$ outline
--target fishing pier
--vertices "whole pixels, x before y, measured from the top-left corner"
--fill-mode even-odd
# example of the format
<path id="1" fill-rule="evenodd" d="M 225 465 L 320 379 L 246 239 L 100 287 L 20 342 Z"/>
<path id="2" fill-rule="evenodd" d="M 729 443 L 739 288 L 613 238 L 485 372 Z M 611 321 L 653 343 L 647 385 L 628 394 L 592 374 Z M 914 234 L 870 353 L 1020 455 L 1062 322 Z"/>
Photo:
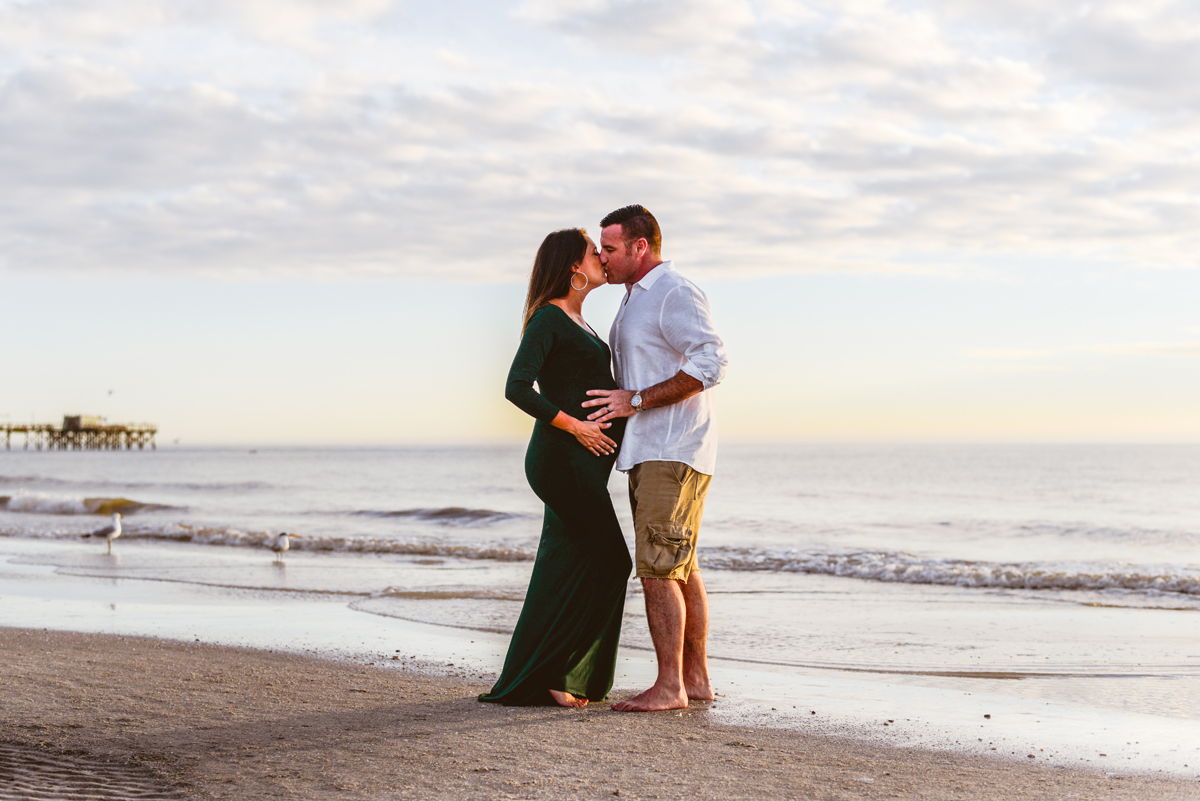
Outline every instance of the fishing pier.
<path id="1" fill-rule="evenodd" d="M 104 450 L 143 450 L 147 444 L 152 450 L 156 450 L 155 437 L 158 426 L 151 424 L 106 424 L 104 418 L 80 415 L 64 417 L 62 427 L 51 424 L 0 424 L 0 431 L 4 436 L 5 450 L 11 450 L 11 441 L 14 434 L 23 435 L 24 450 L 29 450 L 31 443 L 35 450 L 61 451 Z"/>

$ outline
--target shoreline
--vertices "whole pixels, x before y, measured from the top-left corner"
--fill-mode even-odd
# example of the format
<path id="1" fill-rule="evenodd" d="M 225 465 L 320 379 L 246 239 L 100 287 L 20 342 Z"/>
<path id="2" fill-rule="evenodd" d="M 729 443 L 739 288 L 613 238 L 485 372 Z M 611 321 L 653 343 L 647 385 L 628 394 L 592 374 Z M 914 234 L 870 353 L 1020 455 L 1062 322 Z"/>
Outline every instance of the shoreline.
<path id="1" fill-rule="evenodd" d="M 297 654 L 110 634 L 88 634 L 0 627 L 0 680 L 5 700 L 0 753 L 14 764 L 55 764 L 60 782 L 87 770 L 139 782 L 149 797 L 266 799 L 273 798 L 595 798 L 619 796 L 629 798 L 857 798 L 883 796 L 937 800 L 973 795 L 996 799 L 1080 797 L 1101 799 L 1196 798 L 1200 791 L 1197 781 L 1059 767 L 1038 761 L 889 746 L 825 734 L 720 723 L 703 704 L 681 712 L 621 714 L 600 703 L 578 711 L 547 707 L 502 707 L 477 703 L 474 696 L 488 688 L 483 681 L 410 670 L 389 670 Z"/>
<path id="2" fill-rule="evenodd" d="M 398 585 L 419 596 L 426 587 L 441 605 L 447 587 L 479 584 L 477 563 L 297 554 L 283 567 L 257 551 L 130 542 L 113 558 L 88 553 L 74 544 L 0 537 L 0 556 L 6 581 L 0 593 L 0 626 L 24 629 L 87 632 L 288 653 L 342 661 L 379 670 L 490 682 L 503 662 L 509 635 L 449 625 L 426 609 L 401 618 L 388 596 L 307 591 Z M 1128 679 L 1051 678 L 1009 679 L 849 672 L 836 665 L 799 667 L 711 657 L 711 670 L 721 698 L 704 713 L 712 723 L 753 729 L 787 729 L 807 735 L 850 739 L 885 748 L 911 748 L 976 757 L 1027 757 L 1068 769 L 1101 770 L 1191 781 L 1200 777 L 1200 722 L 1188 714 L 1189 683 L 1181 678 L 1156 686 L 1152 677 Z M 654 681 L 654 652 L 638 647 L 645 623 L 628 619 L 619 658 L 614 697 L 634 694 Z M 836 579 L 806 578 L 805 607 L 819 610 L 844 605 Z M 1142 713 L 1127 700 L 1148 695 L 1161 707 L 1171 702 L 1183 717 Z M 495 587 L 525 581 L 518 566 L 500 565 L 487 572 Z M 731 619 L 738 616 L 737 594 L 722 597 Z"/>

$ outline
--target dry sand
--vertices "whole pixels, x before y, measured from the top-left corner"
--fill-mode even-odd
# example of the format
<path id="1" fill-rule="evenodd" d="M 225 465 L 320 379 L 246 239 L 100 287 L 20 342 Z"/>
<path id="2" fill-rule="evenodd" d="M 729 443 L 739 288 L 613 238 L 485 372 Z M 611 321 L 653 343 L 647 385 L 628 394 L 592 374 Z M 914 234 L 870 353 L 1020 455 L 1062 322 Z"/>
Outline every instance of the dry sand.
<path id="1" fill-rule="evenodd" d="M 499 707 L 474 700 L 487 684 L 280 654 L 117 636 L 0 629 L 0 798 L 198 798 L 243 799 L 321 798 L 422 799 L 570 798 L 809 799 L 884 798 L 945 799 L 1200 799 L 1200 782 L 1136 777 L 1118 778 L 1021 761 L 875 746 L 849 740 L 787 731 L 736 728 L 714 724 L 701 709 L 684 713 L 618 714 L 599 704 L 582 710 Z"/>

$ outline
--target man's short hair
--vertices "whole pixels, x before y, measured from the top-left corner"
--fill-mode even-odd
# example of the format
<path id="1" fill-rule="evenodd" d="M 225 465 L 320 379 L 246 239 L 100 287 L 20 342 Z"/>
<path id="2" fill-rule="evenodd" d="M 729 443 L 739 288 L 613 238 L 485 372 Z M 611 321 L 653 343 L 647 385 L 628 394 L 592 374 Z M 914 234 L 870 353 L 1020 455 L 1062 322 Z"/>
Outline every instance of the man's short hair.
<path id="1" fill-rule="evenodd" d="M 640 204 L 633 204 L 611 212 L 602 219 L 600 224 L 602 228 L 618 224 L 622 226 L 622 240 L 627 249 L 636 239 L 645 238 L 653 255 L 658 256 L 661 251 L 661 231 L 657 221 L 650 211 Z"/>

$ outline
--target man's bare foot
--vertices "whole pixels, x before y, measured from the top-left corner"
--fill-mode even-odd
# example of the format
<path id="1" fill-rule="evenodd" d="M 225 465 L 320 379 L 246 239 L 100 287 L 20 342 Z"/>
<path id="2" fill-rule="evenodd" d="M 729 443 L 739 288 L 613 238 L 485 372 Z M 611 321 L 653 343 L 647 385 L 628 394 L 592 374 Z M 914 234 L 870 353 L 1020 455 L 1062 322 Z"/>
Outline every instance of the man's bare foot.
<path id="1" fill-rule="evenodd" d="M 659 711 L 686 708 L 688 704 L 688 696 L 681 690 L 671 691 L 655 686 L 632 698 L 612 704 L 612 709 L 620 712 L 631 711 L 637 712 L 648 711 Z"/>
<path id="2" fill-rule="evenodd" d="M 577 708 L 586 706 L 589 700 L 585 698 L 579 698 L 569 693 L 560 691 L 550 690 L 548 691 L 558 705 L 569 708 Z"/>
<path id="3" fill-rule="evenodd" d="M 699 700 L 708 701 L 715 700 L 715 695 L 711 683 L 706 680 L 702 682 L 686 683 L 686 689 L 687 697 L 691 700 Z"/>

